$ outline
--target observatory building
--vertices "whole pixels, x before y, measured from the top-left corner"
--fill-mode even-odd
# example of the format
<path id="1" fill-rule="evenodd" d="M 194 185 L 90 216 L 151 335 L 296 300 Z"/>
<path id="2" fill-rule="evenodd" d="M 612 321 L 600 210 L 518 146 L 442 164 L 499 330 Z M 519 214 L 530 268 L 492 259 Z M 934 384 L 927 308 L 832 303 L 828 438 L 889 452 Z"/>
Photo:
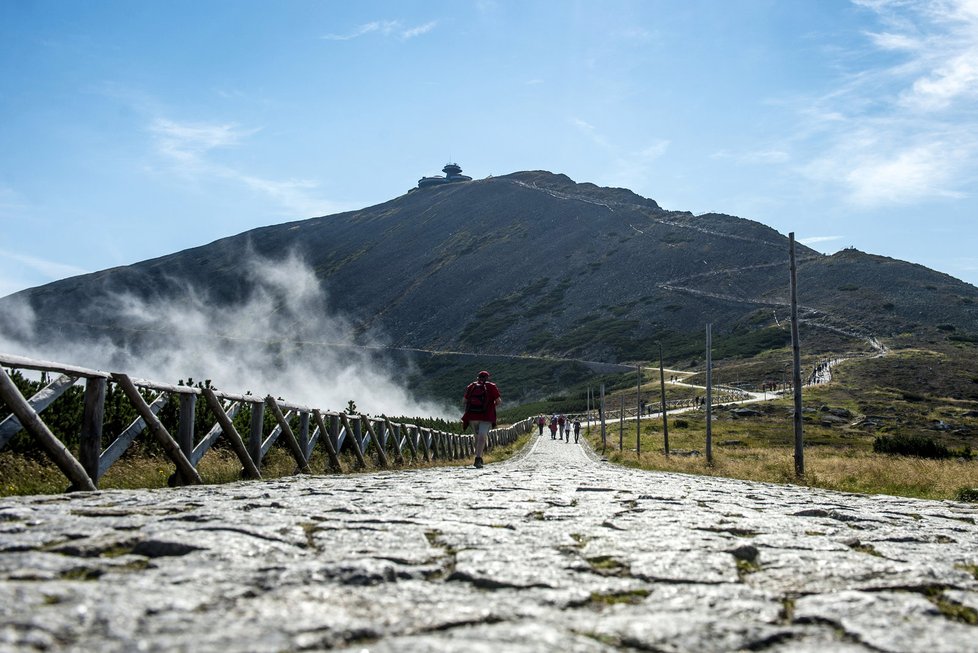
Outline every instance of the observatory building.
<path id="1" fill-rule="evenodd" d="M 423 188 L 440 185 L 458 182 L 471 181 L 472 177 L 461 174 L 463 169 L 456 163 L 447 163 L 442 170 L 446 176 L 441 176 L 423 177 L 418 181 L 417 188 Z"/>

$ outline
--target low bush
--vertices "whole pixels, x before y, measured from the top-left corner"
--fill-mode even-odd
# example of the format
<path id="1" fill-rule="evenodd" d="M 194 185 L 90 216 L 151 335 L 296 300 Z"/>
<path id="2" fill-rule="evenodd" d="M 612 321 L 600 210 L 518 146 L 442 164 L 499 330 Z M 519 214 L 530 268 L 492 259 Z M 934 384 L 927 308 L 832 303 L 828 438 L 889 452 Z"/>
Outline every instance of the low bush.
<path id="1" fill-rule="evenodd" d="M 956 455 L 945 446 L 930 438 L 919 436 L 905 436 L 901 435 L 891 436 L 883 436 L 875 437 L 872 450 L 876 453 L 909 456 L 933 459 L 942 459 L 952 457 Z"/>
<path id="2" fill-rule="evenodd" d="M 978 503 L 978 487 L 965 487 L 959 489 L 956 494 L 956 500 L 964 502 Z"/>

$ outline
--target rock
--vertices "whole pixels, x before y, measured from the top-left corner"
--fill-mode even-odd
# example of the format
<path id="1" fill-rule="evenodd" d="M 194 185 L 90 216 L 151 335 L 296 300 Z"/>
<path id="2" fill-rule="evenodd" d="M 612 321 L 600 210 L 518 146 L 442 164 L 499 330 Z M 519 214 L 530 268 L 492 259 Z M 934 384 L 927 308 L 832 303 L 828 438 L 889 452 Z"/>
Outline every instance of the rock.
<path id="1" fill-rule="evenodd" d="M 761 416 L 764 414 L 760 411 L 755 409 L 745 408 L 738 408 L 730 411 L 732 415 L 739 418 L 746 417 L 752 417 Z"/>
<path id="2" fill-rule="evenodd" d="M 598 462 L 586 449 L 542 437 L 523 457 L 475 471 L 467 467 L 313 476 L 156 490 L 110 491 L 51 497 L 0 497 L 0 651 L 188 651 L 231 653 L 318 650 L 509 652 L 651 650 L 686 651 L 960 651 L 974 648 L 974 628 L 941 612 L 956 604 L 964 615 L 978 603 L 978 581 L 971 570 L 978 562 L 978 505 L 839 493 L 807 488 L 683 474 L 654 473 Z"/>

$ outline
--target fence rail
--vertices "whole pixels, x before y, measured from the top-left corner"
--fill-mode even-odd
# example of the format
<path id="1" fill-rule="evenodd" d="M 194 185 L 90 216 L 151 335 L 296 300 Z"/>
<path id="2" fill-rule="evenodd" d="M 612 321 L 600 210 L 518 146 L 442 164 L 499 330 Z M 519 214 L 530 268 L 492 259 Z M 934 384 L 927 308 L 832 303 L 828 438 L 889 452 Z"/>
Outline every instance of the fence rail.
<path id="1" fill-rule="evenodd" d="M 23 429 L 38 443 L 71 483 L 69 490 L 97 490 L 99 481 L 141 434 L 147 433 L 156 439 L 176 468 L 170 484 L 202 484 L 198 466 L 203 457 L 221 438 L 226 439 L 242 464 L 242 473 L 246 478 L 261 479 L 262 460 L 274 443 L 283 441 L 301 473 L 311 473 L 310 460 L 317 447 L 325 451 L 327 471 L 343 473 L 340 452 L 351 451 L 359 468 L 367 467 L 367 460 L 374 457 L 381 468 L 423 461 L 459 459 L 475 455 L 474 435 L 452 433 L 387 419 L 309 407 L 268 396 L 264 397 L 132 378 L 122 372 L 108 372 L 0 353 L 0 399 L 12 413 L 0 422 L 0 451 Z M 57 438 L 41 417 L 43 411 L 75 384 L 84 384 L 83 409 L 79 425 L 78 458 Z M 106 396 L 110 382 L 126 395 L 138 417 L 102 447 Z M 57 376 L 28 399 L 21 393 L 6 369 L 40 372 Z M 532 420 L 525 420 L 514 425 L 489 431 L 487 447 L 509 444 L 531 428 Z M 196 403 L 202 396 L 216 422 L 201 438 L 195 432 Z M 178 398 L 178 425 L 175 433 L 170 433 L 157 416 L 173 395 Z M 246 406 L 251 409 L 248 433 L 239 433 L 232 420 Z M 273 417 L 274 427 L 265 433 L 265 410 Z"/>

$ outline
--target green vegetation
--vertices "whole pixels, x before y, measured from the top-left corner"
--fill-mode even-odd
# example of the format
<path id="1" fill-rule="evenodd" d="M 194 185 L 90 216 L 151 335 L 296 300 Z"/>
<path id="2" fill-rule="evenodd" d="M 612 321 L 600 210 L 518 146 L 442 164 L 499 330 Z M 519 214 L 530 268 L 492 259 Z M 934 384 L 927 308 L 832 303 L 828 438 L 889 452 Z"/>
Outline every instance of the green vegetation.
<path id="1" fill-rule="evenodd" d="M 712 426 L 714 464 L 706 464 L 705 447 L 706 418 L 702 409 L 669 419 L 670 456 L 664 456 L 662 426 L 659 420 L 643 421 L 639 457 L 636 453 L 635 419 L 608 423 L 604 444 L 597 426 L 586 430 L 587 439 L 612 462 L 633 467 L 804 485 L 845 491 L 967 501 L 978 501 L 978 462 L 970 456 L 978 439 L 978 394 L 969 380 L 978 361 L 978 349 L 954 350 L 939 344 L 932 349 L 899 349 L 883 357 L 853 359 L 835 367 L 833 383 L 805 389 L 803 400 L 806 476 L 794 477 L 792 401 L 788 397 L 750 406 L 761 414 L 741 418 L 729 407 L 714 407 Z M 717 374 L 728 379 L 742 375 L 757 379 L 781 371 L 762 356 L 749 361 L 720 364 Z M 650 383 L 642 388 L 651 398 L 657 397 L 658 383 Z M 616 406 L 617 392 L 608 400 Z"/>

